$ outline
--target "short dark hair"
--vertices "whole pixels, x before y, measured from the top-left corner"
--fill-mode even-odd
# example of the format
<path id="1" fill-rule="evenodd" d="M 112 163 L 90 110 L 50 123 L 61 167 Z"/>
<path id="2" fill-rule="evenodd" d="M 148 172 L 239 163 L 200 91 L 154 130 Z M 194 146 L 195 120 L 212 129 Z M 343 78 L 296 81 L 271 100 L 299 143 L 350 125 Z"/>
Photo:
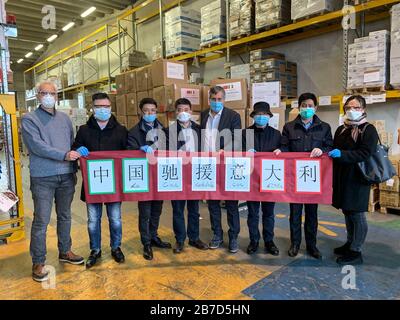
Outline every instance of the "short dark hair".
<path id="1" fill-rule="evenodd" d="M 151 104 L 156 106 L 157 109 L 157 106 L 158 108 L 157 103 L 153 98 L 144 98 L 140 101 L 139 106 L 139 107 L 142 111 L 144 105 L 147 104 Z"/>
<path id="2" fill-rule="evenodd" d="M 215 95 L 219 92 L 222 92 L 225 99 L 226 95 L 226 93 L 224 88 L 221 86 L 214 86 L 210 88 L 209 93 L 209 98 L 211 98 L 211 95 Z"/>
<path id="3" fill-rule="evenodd" d="M 302 103 L 302 102 L 310 99 L 313 100 L 315 106 L 317 106 L 318 102 L 316 97 L 315 94 L 311 93 L 302 93 L 298 99 L 298 102 L 299 108 Z"/>
<path id="4" fill-rule="evenodd" d="M 359 95 L 353 95 L 349 97 L 346 101 L 344 105 L 344 107 L 348 105 L 347 104 L 353 100 L 357 100 L 359 102 L 363 109 L 365 109 L 367 105 L 366 102 L 365 98 L 363 96 Z"/>
<path id="5" fill-rule="evenodd" d="M 110 101 L 111 101 L 107 93 L 101 92 L 99 92 L 92 95 L 92 102 L 97 101 L 95 100 L 108 99 Z"/>
<path id="6" fill-rule="evenodd" d="M 176 100 L 175 105 L 175 110 L 178 106 L 179 105 L 189 105 L 189 106 L 191 110 L 192 106 L 190 100 L 189 100 L 186 98 L 178 98 L 180 99 Z"/>

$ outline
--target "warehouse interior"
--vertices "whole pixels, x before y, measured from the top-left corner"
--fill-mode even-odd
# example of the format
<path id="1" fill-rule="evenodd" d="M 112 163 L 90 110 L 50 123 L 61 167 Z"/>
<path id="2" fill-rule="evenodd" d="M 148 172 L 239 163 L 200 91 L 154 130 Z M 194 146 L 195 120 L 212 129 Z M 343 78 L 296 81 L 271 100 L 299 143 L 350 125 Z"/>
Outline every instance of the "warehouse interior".
<path id="1" fill-rule="evenodd" d="M 0 212 L 0 299 L 42 300 L 121 299 L 159 300 L 399 300 L 400 282 L 396 280 L 400 270 L 400 182 L 400 125 L 400 0 L 109 0 L 78 1 L 52 0 L 1 0 L 1 38 L 2 114 L 0 191 L 12 190 L 20 199 L 8 212 Z M 336 264 L 332 249 L 342 244 L 346 237 L 343 214 L 327 204 L 319 207 L 318 246 L 323 255 L 322 261 L 307 256 L 304 243 L 298 257 L 292 258 L 286 254 L 290 244 L 288 203 L 277 203 L 275 210 L 275 239 L 281 254 L 277 257 L 261 253 L 249 256 L 245 251 L 249 241 L 245 201 L 240 204 L 239 252 L 233 256 L 226 249 L 199 251 L 189 246 L 181 256 L 169 250 L 155 249 L 153 261 L 143 260 L 138 226 L 137 202 L 124 202 L 122 207 L 124 264 L 116 264 L 110 257 L 108 220 L 103 216 L 103 257 L 100 264 L 89 270 L 82 266 L 60 265 L 57 256 L 57 222 L 54 211 L 47 232 L 47 265 L 53 266 L 58 279 L 54 287 L 46 288 L 32 280 L 29 244 L 33 213 L 28 152 L 21 138 L 20 118 L 38 107 L 35 84 L 48 79 L 58 84 L 58 109 L 70 116 L 75 132 L 91 115 L 91 96 L 97 92 L 108 92 L 117 120 L 129 129 L 141 119 L 138 104 L 141 98 L 151 96 L 159 102 L 158 118 L 166 127 L 175 120 L 173 101 L 181 97 L 177 88 L 197 91 L 198 97 L 193 99 L 193 121 L 199 121 L 200 113 L 208 108 L 208 90 L 210 85 L 239 83 L 242 97 L 230 106 L 241 115 L 243 128 L 252 124 L 249 115 L 255 100 L 255 84 L 267 84 L 268 89 L 278 88 L 269 102 L 273 107 L 276 129 L 282 131 L 283 125 L 298 115 L 297 97 L 304 92 L 313 92 L 319 99 L 317 115 L 331 126 L 332 135 L 342 122 L 344 100 L 353 93 L 362 94 L 367 100 L 368 119 L 378 130 L 382 143 L 390 147 L 389 156 L 398 173 L 390 182 L 371 186 L 368 220 L 369 231 L 365 246 L 365 263 L 357 268 L 357 287 L 351 289 L 342 286 L 344 271 Z M 79 171 L 72 209 L 72 237 L 74 251 L 86 258 L 90 251 L 86 207 L 80 199 L 82 177 Z M 171 204 L 165 200 L 159 231 L 160 237 L 174 243 Z M 203 200 L 200 204 L 200 235 L 207 243 L 212 237 L 207 204 Z M 184 65 L 184 79 L 168 82 L 165 67 L 169 62 Z M 357 45 L 366 50 L 364 63 L 358 60 Z M 264 59 L 281 64 L 272 68 L 260 67 Z M 224 231 L 228 230 L 223 210 Z M 135 78 L 135 86 L 128 80 Z"/>

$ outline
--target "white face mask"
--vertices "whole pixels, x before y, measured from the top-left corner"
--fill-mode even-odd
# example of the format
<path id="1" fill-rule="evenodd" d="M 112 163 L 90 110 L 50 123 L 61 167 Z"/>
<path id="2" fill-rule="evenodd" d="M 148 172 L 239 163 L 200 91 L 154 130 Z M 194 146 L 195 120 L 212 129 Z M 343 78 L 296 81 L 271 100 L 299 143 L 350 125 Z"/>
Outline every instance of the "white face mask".
<path id="1" fill-rule="evenodd" d="M 353 121 L 358 119 L 363 115 L 363 111 L 360 111 L 348 110 L 346 113 L 347 120 L 348 119 Z"/>
<path id="2" fill-rule="evenodd" d="M 181 123 L 185 123 L 189 121 L 190 121 L 191 117 L 190 113 L 186 112 L 182 112 L 177 115 L 178 122 L 179 120 Z"/>
<path id="3" fill-rule="evenodd" d="M 47 94 L 42 98 L 41 103 L 43 106 L 44 107 L 48 109 L 56 107 L 55 106 L 55 97 L 49 94 Z"/>

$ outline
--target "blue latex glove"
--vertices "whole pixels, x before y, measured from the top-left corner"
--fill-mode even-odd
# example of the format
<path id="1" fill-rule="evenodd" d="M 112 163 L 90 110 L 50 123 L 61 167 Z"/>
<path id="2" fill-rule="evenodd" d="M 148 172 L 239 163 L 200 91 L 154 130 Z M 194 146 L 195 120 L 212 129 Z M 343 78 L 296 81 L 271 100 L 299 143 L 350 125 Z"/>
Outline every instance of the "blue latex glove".
<path id="1" fill-rule="evenodd" d="M 89 150 L 84 146 L 81 147 L 76 150 L 81 156 L 85 157 L 89 156 Z"/>
<path id="2" fill-rule="evenodd" d="M 252 152 L 255 153 L 258 152 L 254 149 L 249 149 L 248 152 Z"/>
<path id="3" fill-rule="evenodd" d="M 339 149 L 335 149 L 331 151 L 328 154 L 329 157 L 334 158 L 340 158 L 341 156 L 341 151 Z"/>
<path id="4" fill-rule="evenodd" d="M 146 145 L 141 147 L 140 146 L 140 150 L 146 153 L 153 153 L 154 151 L 150 146 Z"/>

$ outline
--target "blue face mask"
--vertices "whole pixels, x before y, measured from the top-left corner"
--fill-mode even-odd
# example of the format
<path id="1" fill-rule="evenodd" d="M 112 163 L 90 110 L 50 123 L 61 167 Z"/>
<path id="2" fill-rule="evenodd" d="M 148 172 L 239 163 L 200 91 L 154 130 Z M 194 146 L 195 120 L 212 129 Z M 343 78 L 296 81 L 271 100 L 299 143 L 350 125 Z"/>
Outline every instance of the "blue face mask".
<path id="1" fill-rule="evenodd" d="M 255 116 L 254 117 L 254 122 L 256 126 L 263 127 L 267 125 L 269 121 L 270 117 L 267 115 L 257 115 Z"/>
<path id="2" fill-rule="evenodd" d="M 157 115 L 155 114 L 144 114 L 143 116 L 143 120 L 148 123 L 151 123 L 155 121 L 157 117 Z"/>
<path id="3" fill-rule="evenodd" d="M 102 107 L 100 108 L 95 108 L 94 111 L 94 115 L 97 120 L 102 121 L 106 121 L 110 119 L 111 115 L 111 108 L 108 108 Z"/>
<path id="4" fill-rule="evenodd" d="M 300 110 L 300 114 L 301 118 L 305 119 L 309 119 L 313 117 L 315 113 L 315 109 L 313 108 L 301 108 Z"/>
<path id="5" fill-rule="evenodd" d="M 218 113 L 222 110 L 224 106 L 223 102 L 213 101 L 211 101 L 210 104 L 211 110 L 216 113 Z"/>

